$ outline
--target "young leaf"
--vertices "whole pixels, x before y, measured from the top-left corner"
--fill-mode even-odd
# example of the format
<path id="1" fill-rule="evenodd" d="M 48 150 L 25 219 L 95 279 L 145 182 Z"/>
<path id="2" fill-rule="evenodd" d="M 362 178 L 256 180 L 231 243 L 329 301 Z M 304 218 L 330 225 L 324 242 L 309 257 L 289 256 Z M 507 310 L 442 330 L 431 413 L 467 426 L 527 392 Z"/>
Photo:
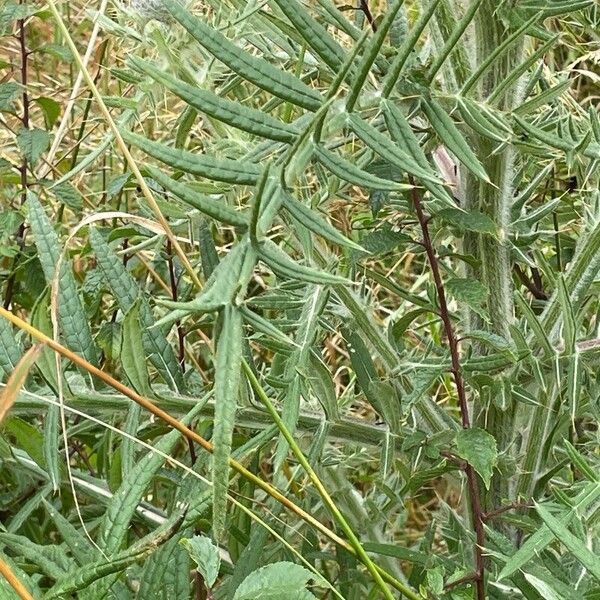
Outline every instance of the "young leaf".
<path id="1" fill-rule="evenodd" d="M 143 395 L 147 396 L 151 394 L 147 371 L 142 339 L 142 331 L 140 325 L 140 315 L 139 304 L 135 303 L 126 314 L 123 320 L 123 326 L 122 343 L 120 355 L 123 369 L 134 390 Z"/>
<path id="2" fill-rule="evenodd" d="M 498 452 L 496 442 L 493 436 L 483 429 L 477 428 L 461 429 L 456 435 L 457 454 L 469 463 L 481 477 L 487 489 L 489 488 L 493 470 L 497 463 L 498 457 Z"/>
<path id="3" fill-rule="evenodd" d="M 202 576 L 207 587 L 211 589 L 216 581 L 219 573 L 221 560 L 218 547 L 207 537 L 197 535 L 190 538 L 183 538 L 180 542 L 186 549 L 197 565 L 196 569 Z"/>

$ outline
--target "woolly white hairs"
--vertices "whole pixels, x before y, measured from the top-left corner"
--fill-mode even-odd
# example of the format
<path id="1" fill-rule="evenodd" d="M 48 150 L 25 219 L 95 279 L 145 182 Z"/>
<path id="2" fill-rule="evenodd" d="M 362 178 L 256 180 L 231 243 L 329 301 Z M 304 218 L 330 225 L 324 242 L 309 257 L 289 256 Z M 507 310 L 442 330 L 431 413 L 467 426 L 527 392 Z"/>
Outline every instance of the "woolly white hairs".
<path id="1" fill-rule="evenodd" d="M 163 0 L 131 0 L 130 5 L 131 9 L 141 17 L 148 20 L 155 19 L 162 22 L 166 22 L 170 20 L 170 14 L 163 4 Z"/>

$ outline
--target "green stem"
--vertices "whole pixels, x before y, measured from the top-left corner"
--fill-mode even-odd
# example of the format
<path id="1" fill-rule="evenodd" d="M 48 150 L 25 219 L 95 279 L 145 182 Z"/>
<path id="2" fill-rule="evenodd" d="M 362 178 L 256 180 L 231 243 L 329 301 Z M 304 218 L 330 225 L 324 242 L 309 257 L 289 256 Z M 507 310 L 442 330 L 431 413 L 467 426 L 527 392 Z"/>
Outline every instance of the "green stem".
<path id="1" fill-rule="evenodd" d="M 295 440 L 283 422 L 273 404 L 263 389 L 254 373 L 247 363 L 243 360 L 243 369 L 250 384 L 256 394 L 269 412 L 273 420 L 280 430 L 297 460 L 304 469 L 312 483 L 328 508 L 341 527 L 355 551 L 357 556 L 368 570 L 386 598 L 390 600 L 394 600 L 394 597 L 386 584 L 380 571 L 370 558 L 366 552 L 350 526 L 325 488 Z M 399 581 L 395 580 L 394 586 L 408 598 L 412 600 L 419 600 L 419 596 Z"/>

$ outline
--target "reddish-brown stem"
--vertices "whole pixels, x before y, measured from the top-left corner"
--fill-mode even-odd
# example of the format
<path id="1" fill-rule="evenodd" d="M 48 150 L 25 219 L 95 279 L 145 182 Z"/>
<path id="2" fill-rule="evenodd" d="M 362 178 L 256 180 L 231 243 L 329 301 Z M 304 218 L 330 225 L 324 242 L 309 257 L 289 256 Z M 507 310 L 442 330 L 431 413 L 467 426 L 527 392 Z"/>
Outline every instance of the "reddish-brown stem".
<path id="1" fill-rule="evenodd" d="M 371 27 L 374 33 L 377 31 L 377 26 L 375 20 L 371 11 L 367 0 L 361 0 L 360 7 Z"/>
<path id="2" fill-rule="evenodd" d="M 524 503 L 514 502 L 507 505 L 487 512 L 483 514 L 484 522 L 495 518 L 511 510 L 526 508 L 532 508 L 533 504 L 525 502 Z"/>
<path id="3" fill-rule="evenodd" d="M 472 573 L 459 579 L 448 584 L 444 585 L 444 590 L 447 591 L 459 586 L 476 581 L 477 581 L 478 577 L 478 573 Z"/>
<path id="4" fill-rule="evenodd" d="M 451 356 L 451 369 L 457 392 L 462 425 L 463 429 L 469 429 L 471 425 L 465 386 L 460 361 L 459 344 L 450 318 L 443 281 L 441 277 L 438 261 L 429 232 L 429 221 L 424 213 L 418 189 L 414 187 L 411 192 L 414 206 L 422 233 L 423 241 L 437 294 L 441 317 L 446 335 Z M 474 549 L 476 578 L 475 583 L 477 600 L 485 600 L 485 567 L 483 555 L 485 540 L 484 522 L 477 476 L 472 466 L 466 462 L 464 470 L 466 476 L 471 510 L 476 539 L 476 544 Z M 414 180 L 410 182 L 414 186 Z"/>

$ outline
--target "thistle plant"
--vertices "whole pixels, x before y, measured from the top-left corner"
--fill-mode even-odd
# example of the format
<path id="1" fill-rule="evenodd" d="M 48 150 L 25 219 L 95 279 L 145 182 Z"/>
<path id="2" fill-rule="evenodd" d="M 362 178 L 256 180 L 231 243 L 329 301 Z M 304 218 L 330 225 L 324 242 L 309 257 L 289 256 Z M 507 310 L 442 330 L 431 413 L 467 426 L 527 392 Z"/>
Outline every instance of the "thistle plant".
<path id="1" fill-rule="evenodd" d="M 10 1 L 0 12 L 5 54 L 37 75 L 42 53 L 53 57 L 61 83 L 80 70 L 90 96 L 77 101 L 73 125 L 56 128 L 61 102 L 38 92 L 56 82 L 23 80 L 23 67 L 0 83 L 0 108 L 6 129 L 0 175 L 7 190 L 2 228 L 3 306 L 0 313 L 2 531 L 0 536 L 0 587 L 8 598 L 259 598 L 558 599 L 595 598 L 600 588 L 598 529 L 598 391 L 600 228 L 599 197 L 600 123 L 596 103 L 599 6 L 592 0 L 382 0 L 345 5 L 331 0 L 140 1 L 89 12 L 101 30 L 100 52 L 84 51 L 84 20 L 63 3 L 49 0 L 47 9 Z M 55 132 L 66 131 L 55 157 L 46 153 Z M 169 23 L 140 33 L 139 21 Z"/>

